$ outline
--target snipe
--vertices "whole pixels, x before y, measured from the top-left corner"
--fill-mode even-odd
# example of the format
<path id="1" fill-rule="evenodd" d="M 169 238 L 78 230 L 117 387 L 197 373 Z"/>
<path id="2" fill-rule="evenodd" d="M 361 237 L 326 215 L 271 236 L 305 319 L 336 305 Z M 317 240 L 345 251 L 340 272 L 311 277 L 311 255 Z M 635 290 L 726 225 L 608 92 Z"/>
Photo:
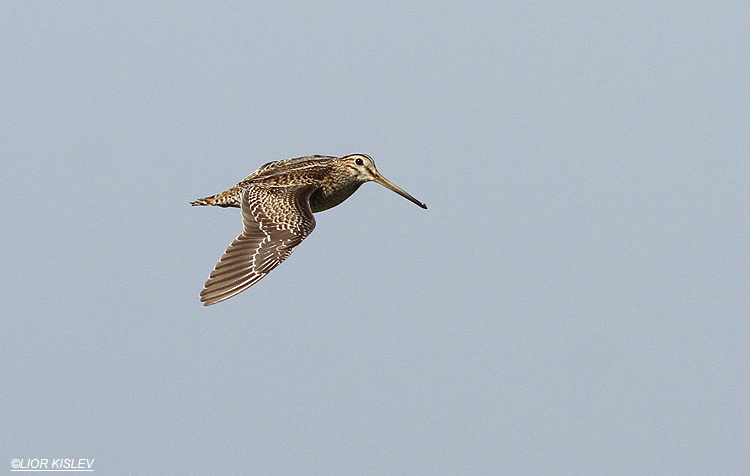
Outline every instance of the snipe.
<path id="1" fill-rule="evenodd" d="M 299 243 L 311 233 L 315 226 L 314 213 L 334 207 L 350 196 L 365 182 L 374 181 L 399 194 L 423 208 L 428 207 L 385 178 L 378 172 L 372 159 L 363 153 L 339 157 L 316 155 L 283 160 L 267 163 L 234 187 L 224 192 L 192 202 L 192 206 L 209 205 L 225 207 L 238 207 L 242 209 L 243 231 L 230 245 L 210 275 L 200 295 L 205 306 L 223 301 L 243 291 L 256 283 L 288 257 Z"/>

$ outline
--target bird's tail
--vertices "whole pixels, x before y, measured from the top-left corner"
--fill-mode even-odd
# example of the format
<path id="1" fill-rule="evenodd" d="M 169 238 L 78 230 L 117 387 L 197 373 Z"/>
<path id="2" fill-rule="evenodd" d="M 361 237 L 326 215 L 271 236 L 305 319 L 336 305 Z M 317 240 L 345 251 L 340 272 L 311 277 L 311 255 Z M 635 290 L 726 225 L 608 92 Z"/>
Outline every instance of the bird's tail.
<path id="1" fill-rule="evenodd" d="M 241 189 L 238 185 L 228 190 L 208 197 L 198 199 L 190 203 L 193 206 L 209 206 L 232 207 L 241 207 Z"/>

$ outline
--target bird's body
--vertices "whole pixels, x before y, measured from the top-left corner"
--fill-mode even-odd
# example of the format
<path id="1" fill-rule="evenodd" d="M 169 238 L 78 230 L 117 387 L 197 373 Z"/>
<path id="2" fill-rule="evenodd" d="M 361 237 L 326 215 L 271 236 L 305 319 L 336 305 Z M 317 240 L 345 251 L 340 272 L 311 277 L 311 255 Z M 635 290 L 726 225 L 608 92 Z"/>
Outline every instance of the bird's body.
<path id="1" fill-rule="evenodd" d="M 365 182 L 374 181 L 396 192 L 423 208 L 427 207 L 378 173 L 371 158 L 363 153 L 339 157 L 316 155 L 283 160 L 267 163 L 236 186 L 224 192 L 192 202 L 192 205 L 210 205 L 242 208 L 244 232 L 229 246 L 207 281 L 201 294 L 201 301 L 209 305 L 225 300 L 243 291 L 257 282 L 290 255 L 293 250 L 315 227 L 314 213 L 332 208 L 347 199 Z"/>

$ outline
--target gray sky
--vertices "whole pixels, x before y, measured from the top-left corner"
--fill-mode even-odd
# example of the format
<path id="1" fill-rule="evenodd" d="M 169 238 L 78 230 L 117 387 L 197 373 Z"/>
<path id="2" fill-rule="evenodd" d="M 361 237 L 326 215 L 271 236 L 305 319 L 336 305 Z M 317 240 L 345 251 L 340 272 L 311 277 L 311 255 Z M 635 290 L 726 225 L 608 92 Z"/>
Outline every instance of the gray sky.
<path id="1" fill-rule="evenodd" d="M 0 469 L 10 475 L 12 458 L 94 458 L 93 474 L 434 475 L 750 475 L 750 242 L 750 160 L 750 8 L 746 2 L 525 2 L 298 2 L 264 3 L 4 2 L 0 8 L 0 150 L 3 205 L 0 224 L 3 315 L 0 351 Z M 188 201 L 227 189 L 268 161 L 310 154 L 336 154 L 370 153 L 385 176 L 430 206 L 426 212 L 377 184 L 367 184 L 341 206 L 317 215 L 317 228 L 286 262 L 252 289 L 208 309 L 201 306 L 197 295 L 219 256 L 242 228 L 238 209 L 191 208 Z"/>

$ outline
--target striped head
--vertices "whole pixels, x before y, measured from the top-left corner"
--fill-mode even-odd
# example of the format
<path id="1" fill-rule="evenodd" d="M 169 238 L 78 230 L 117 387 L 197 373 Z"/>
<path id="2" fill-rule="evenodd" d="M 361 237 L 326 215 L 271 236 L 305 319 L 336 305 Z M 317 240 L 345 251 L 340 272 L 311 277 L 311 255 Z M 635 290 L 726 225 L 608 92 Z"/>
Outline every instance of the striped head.
<path id="1" fill-rule="evenodd" d="M 339 158 L 350 174 L 358 181 L 363 183 L 369 181 L 373 181 L 393 191 L 416 204 L 425 210 L 427 206 L 388 180 L 379 173 L 376 168 L 373 159 L 369 156 L 365 154 L 353 154 L 351 155 L 343 156 Z"/>

